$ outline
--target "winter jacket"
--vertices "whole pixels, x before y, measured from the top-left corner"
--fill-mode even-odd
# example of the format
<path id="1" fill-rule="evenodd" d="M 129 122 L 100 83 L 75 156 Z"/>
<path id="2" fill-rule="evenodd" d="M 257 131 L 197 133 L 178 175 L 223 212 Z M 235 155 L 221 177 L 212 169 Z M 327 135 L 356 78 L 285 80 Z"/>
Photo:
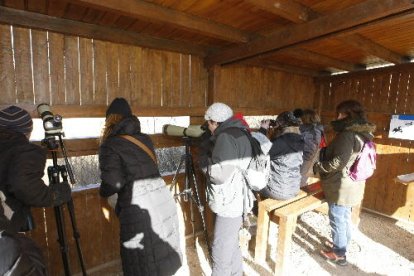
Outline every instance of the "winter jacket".
<path id="1" fill-rule="evenodd" d="M 269 184 L 266 188 L 259 192 L 265 196 L 281 200 L 286 200 L 296 196 L 299 192 L 301 179 L 300 168 L 303 162 L 303 157 L 304 143 L 298 127 L 286 127 L 282 133 L 272 140 L 272 146 L 269 152 L 271 163 L 271 168 Z"/>
<path id="2" fill-rule="evenodd" d="M 30 212 L 30 207 L 45 207 L 52 206 L 53 198 L 52 192 L 42 179 L 46 161 L 46 154 L 45 150 L 38 146 L 30 143 L 27 138 L 23 134 L 2 128 L 0 128 L 0 226 L 0 230 L 7 230 L 12 233 L 22 230 L 26 225 L 27 221 L 27 217 Z"/>
<path id="3" fill-rule="evenodd" d="M 209 160 L 208 173 L 209 182 L 207 186 L 207 196 L 209 205 L 213 212 L 222 217 L 237 217 L 242 215 L 245 206 L 243 204 L 245 193 L 252 193 L 247 189 L 246 182 L 241 171 L 246 169 L 252 157 L 252 149 L 249 138 L 246 133 L 247 129 L 238 119 L 228 119 L 219 125 L 210 139 L 213 146 L 211 157 Z"/>
<path id="4" fill-rule="evenodd" d="M 47 275 L 46 263 L 43 256 L 42 251 L 35 243 L 34 241 L 20 233 L 12 234 L 0 231 L 0 275 L 16 276 L 17 275 L 46 276 Z"/>
<path id="5" fill-rule="evenodd" d="M 354 182 L 348 175 L 349 170 L 362 149 L 363 141 L 373 140 L 373 132 L 376 126 L 363 120 L 359 120 L 348 118 L 342 119 L 331 122 L 334 130 L 337 134 L 333 140 L 326 149 L 323 155 L 323 159 L 314 165 L 315 172 L 319 172 L 325 197 L 329 203 L 334 203 L 345 206 L 354 206 L 360 204 L 363 198 L 365 186 L 365 181 Z"/>
<path id="6" fill-rule="evenodd" d="M 304 124 L 300 126 L 300 131 L 302 136 L 304 140 L 303 161 L 301 168 L 301 176 L 302 174 L 301 182 L 300 186 L 305 186 L 308 178 L 312 173 L 313 164 L 317 161 L 319 153 L 319 147 L 323 133 L 323 126 L 319 124 Z"/>
<path id="7" fill-rule="evenodd" d="M 132 116 L 124 119 L 115 126 L 112 132 L 100 147 L 99 156 L 102 183 L 100 189 L 101 196 L 107 197 L 117 193 L 118 197 L 116 211 L 119 217 L 120 229 L 121 256 L 123 267 L 124 275 L 173 275 L 181 265 L 181 255 L 179 237 L 178 220 L 175 203 L 170 193 L 160 175 L 157 166 L 148 154 L 132 142 L 118 136 L 121 135 L 130 135 L 142 142 L 154 151 L 153 145 L 148 135 L 140 133 L 140 123 L 138 119 Z"/>

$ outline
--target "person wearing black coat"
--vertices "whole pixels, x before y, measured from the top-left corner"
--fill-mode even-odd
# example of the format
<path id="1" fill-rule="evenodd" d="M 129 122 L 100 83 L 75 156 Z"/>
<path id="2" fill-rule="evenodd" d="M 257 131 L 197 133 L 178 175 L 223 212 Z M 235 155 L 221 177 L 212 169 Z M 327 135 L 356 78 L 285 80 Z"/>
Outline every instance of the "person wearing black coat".
<path id="1" fill-rule="evenodd" d="M 106 115 L 106 123 L 99 152 L 99 159 L 102 183 L 100 189 L 100 195 L 105 198 L 117 195 L 115 211 L 119 219 L 120 225 L 120 248 L 123 271 L 124 275 L 173 275 L 181 267 L 182 258 L 179 239 L 178 217 L 174 200 L 161 177 L 157 165 L 151 157 L 154 153 L 154 148 L 151 140 L 148 135 L 141 133 L 140 122 L 136 116 L 132 115 L 131 108 L 125 99 L 116 97 L 108 108 Z M 126 135 L 135 142 L 129 141 L 120 135 Z M 145 146 L 138 146 L 135 141 L 141 142 Z"/>
<path id="2" fill-rule="evenodd" d="M 47 275 L 46 266 L 41 251 L 33 241 L 20 233 L 32 230 L 34 226 L 31 218 L 30 207 L 49 207 L 61 205 L 71 199 L 71 189 L 68 183 L 62 183 L 50 187 L 45 184 L 42 179 L 44 172 L 46 160 L 46 151 L 40 147 L 29 142 L 29 138 L 32 131 L 33 122 L 30 115 L 27 111 L 16 106 L 10 106 L 0 111 L 0 275 L 30 275 Z"/>

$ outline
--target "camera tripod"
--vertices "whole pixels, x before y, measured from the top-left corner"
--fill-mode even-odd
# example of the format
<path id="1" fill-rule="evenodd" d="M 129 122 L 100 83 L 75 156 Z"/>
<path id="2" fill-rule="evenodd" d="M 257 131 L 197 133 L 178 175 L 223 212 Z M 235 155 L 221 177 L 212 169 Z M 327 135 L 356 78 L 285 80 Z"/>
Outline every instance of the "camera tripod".
<path id="1" fill-rule="evenodd" d="M 185 136 L 182 137 L 185 145 L 185 152 L 182 156 L 172 181 L 172 185 L 174 186 L 174 196 L 175 198 L 183 196 L 184 202 L 190 202 L 190 218 L 192 227 L 194 242 L 196 238 L 195 229 L 195 223 L 193 205 L 195 204 L 200 214 L 204 235 L 205 241 L 207 245 L 210 254 L 210 249 L 204 213 L 204 207 L 201 203 L 199 195 L 198 183 L 196 178 L 192 156 L 190 151 L 191 139 L 192 138 Z M 185 166 L 185 183 L 184 188 L 182 192 L 177 192 L 177 177 L 181 170 L 183 165 Z"/>
<path id="2" fill-rule="evenodd" d="M 47 146 L 47 150 L 51 152 L 52 156 L 53 165 L 48 167 L 48 171 L 49 185 L 61 185 L 60 176 L 62 176 L 63 182 L 67 182 L 69 177 L 71 185 L 75 183 L 75 182 L 72 170 L 67 157 L 61 134 L 57 134 L 59 141 L 58 143 L 54 136 L 46 137 L 42 142 Z M 54 207 L 58 236 L 58 241 L 60 245 L 65 274 L 67 276 L 71 275 L 68 251 L 68 247 L 64 222 L 63 204 Z M 71 198 L 69 202 L 66 203 L 70 218 L 73 232 L 73 238 L 75 239 L 77 251 L 82 272 L 83 275 L 87 275 L 86 272 L 79 240 L 80 236 L 76 223 L 73 200 Z M 60 144 L 63 157 L 65 161 L 65 165 L 57 165 L 57 152 Z"/>

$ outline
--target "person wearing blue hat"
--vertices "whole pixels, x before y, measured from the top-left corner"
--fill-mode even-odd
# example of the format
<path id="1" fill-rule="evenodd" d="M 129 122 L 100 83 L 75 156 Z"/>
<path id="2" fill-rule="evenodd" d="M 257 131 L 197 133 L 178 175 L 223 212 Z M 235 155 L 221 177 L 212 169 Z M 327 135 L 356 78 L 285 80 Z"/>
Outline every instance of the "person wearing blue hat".
<path id="1" fill-rule="evenodd" d="M 61 205 L 71 199 L 71 189 L 68 183 L 63 183 L 50 187 L 45 184 L 42 179 L 44 172 L 46 160 L 46 153 L 44 149 L 29 142 L 29 138 L 33 128 L 32 118 L 27 111 L 17 106 L 13 105 L 0 110 L 0 275 L 30 275 L 46 275 L 46 268 L 41 251 L 32 240 L 19 233 L 28 231 L 34 228 L 30 211 L 30 207 L 49 207 Z"/>

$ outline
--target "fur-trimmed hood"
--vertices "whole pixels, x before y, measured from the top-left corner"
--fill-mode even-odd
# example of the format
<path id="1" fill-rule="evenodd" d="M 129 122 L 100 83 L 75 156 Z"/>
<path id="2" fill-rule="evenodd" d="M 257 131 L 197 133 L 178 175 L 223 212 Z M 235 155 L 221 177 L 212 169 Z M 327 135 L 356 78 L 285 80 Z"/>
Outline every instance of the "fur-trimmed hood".
<path id="1" fill-rule="evenodd" d="M 331 124 L 335 132 L 349 131 L 357 133 L 362 136 L 367 140 L 372 140 L 374 136 L 373 133 L 374 133 L 376 129 L 376 125 L 366 121 L 367 120 L 360 119 L 356 119 L 348 118 L 348 117 L 343 119 L 332 121 Z"/>

